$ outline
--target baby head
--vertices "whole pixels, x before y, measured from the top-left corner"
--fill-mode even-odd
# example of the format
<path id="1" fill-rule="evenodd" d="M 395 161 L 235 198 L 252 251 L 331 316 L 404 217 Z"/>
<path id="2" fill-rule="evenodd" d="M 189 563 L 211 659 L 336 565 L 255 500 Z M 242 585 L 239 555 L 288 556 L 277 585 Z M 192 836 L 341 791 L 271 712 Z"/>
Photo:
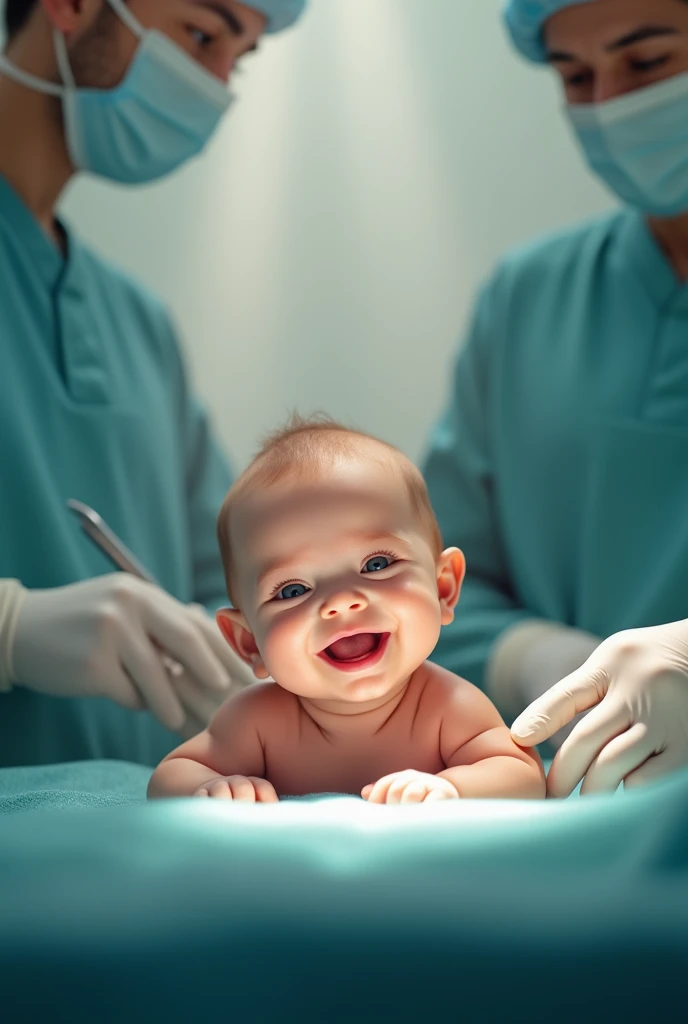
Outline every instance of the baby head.
<path id="1" fill-rule="evenodd" d="M 392 691 L 400 689 L 434 649 L 442 626 L 451 622 L 465 570 L 464 557 L 456 547 L 443 551 L 440 533 L 421 474 L 399 450 L 386 443 L 323 418 L 295 421 L 271 437 L 228 493 L 217 522 L 229 596 L 235 608 L 219 611 L 218 623 L 230 645 L 252 667 L 257 679 L 270 678 L 299 696 L 345 710 L 384 701 Z"/>

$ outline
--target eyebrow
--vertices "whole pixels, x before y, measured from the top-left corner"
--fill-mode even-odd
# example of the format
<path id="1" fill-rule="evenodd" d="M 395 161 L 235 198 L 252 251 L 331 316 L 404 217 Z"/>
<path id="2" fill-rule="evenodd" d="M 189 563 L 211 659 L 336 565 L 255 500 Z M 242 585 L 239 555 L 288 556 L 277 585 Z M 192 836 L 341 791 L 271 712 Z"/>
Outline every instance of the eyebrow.
<path id="1" fill-rule="evenodd" d="M 197 5 L 213 12 L 223 20 L 230 30 L 233 35 L 239 38 L 243 37 L 246 33 L 246 28 L 243 22 L 228 8 L 222 2 L 213 2 L 213 0 L 196 0 Z M 259 47 L 257 42 L 255 43 L 244 52 L 251 53 L 257 51 Z"/>
<path id="2" fill-rule="evenodd" d="M 678 29 L 667 26 L 657 26 L 647 25 L 639 28 L 605 47 L 606 53 L 614 53 L 640 42 L 659 37 L 679 35 Z M 574 54 L 562 51 L 548 51 L 547 60 L 551 63 L 564 63 L 579 60 Z"/>
<path id="3" fill-rule="evenodd" d="M 212 0 L 198 0 L 199 5 L 216 13 L 219 17 L 223 19 L 234 35 L 239 36 L 243 36 L 246 31 L 244 24 L 236 16 L 232 11 L 223 4 Z"/>

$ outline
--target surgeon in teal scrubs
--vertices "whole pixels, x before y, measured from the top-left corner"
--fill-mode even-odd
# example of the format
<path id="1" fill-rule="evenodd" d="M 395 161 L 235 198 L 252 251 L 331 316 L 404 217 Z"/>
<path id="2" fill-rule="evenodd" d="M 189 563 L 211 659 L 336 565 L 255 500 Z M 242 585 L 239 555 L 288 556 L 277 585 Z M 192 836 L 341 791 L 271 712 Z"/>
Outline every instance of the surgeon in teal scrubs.
<path id="1" fill-rule="evenodd" d="M 108 757 L 154 764 L 179 741 L 176 733 L 193 731 L 231 687 L 246 681 L 219 634 L 211 614 L 227 599 L 215 535 L 215 516 L 230 482 L 230 471 L 201 404 L 190 391 L 177 337 L 165 308 L 137 283 L 84 246 L 54 212 L 61 194 L 76 173 L 88 172 L 122 184 L 141 184 L 162 178 L 202 151 L 232 101 L 228 85 L 237 60 L 256 47 L 260 35 L 293 25 L 306 0 L 129 0 L 5 0 L 7 47 L 0 59 L 0 767 Z M 65 506 L 71 497 L 93 506 L 160 583 L 159 587 L 117 572 L 81 532 Z"/>
<path id="2" fill-rule="evenodd" d="M 584 793 L 641 783 L 688 762 L 688 422 L 688 4 L 683 0 L 508 0 L 505 19 L 515 46 L 530 60 L 551 65 L 562 79 L 568 118 L 585 160 L 622 204 L 613 213 L 525 245 L 504 257 L 481 291 L 457 363 L 448 407 L 433 435 L 424 470 L 446 544 L 457 544 L 466 554 L 467 574 L 455 622 L 444 632 L 434 658 L 486 690 L 509 721 L 536 701 L 514 726 L 514 734 L 528 743 L 542 741 L 579 712 L 596 707 L 571 730 L 554 736 L 555 748 L 563 741 L 549 777 L 550 793 L 566 796 L 585 775 Z"/>

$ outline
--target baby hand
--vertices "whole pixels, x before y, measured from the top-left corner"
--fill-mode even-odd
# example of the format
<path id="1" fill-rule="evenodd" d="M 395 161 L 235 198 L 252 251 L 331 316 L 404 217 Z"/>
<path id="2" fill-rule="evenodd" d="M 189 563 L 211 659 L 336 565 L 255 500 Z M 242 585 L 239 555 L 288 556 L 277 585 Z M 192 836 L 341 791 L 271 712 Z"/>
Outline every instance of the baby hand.
<path id="1" fill-rule="evenodd" d="M 219 776 L 205 783 L 194 792 L 193 796 L 198 797 L 231 800 L 252 803 L 265 803 L 278 802 L 278 797 L 274 788 L 267 780 L 255 777 L 247 777 L 239 775 L 234 775 L 227 777 Z"/>
<path id="2" fill-rule="evenodd" d="M 433 802 L 460 798 L 456 789 L 446 778 L 410 769 L 385 776 L 376 783 L 367 785 L 362 791 L 362 797 L 372 803 L 388 804 Z"/>

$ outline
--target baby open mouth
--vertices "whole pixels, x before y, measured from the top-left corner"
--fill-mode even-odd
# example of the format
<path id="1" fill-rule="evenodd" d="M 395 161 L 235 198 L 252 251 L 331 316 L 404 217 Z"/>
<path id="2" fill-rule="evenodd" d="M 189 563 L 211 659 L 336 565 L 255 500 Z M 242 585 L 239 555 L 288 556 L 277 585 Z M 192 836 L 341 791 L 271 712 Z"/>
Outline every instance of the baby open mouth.
<path id="1" fill-rule="evenodd" d="M 358 633 L 338 640 L 321 653 L 333 662 L 346 663 L 361 661 L 377 652 L 386 634 L 376 633 Z"/>

